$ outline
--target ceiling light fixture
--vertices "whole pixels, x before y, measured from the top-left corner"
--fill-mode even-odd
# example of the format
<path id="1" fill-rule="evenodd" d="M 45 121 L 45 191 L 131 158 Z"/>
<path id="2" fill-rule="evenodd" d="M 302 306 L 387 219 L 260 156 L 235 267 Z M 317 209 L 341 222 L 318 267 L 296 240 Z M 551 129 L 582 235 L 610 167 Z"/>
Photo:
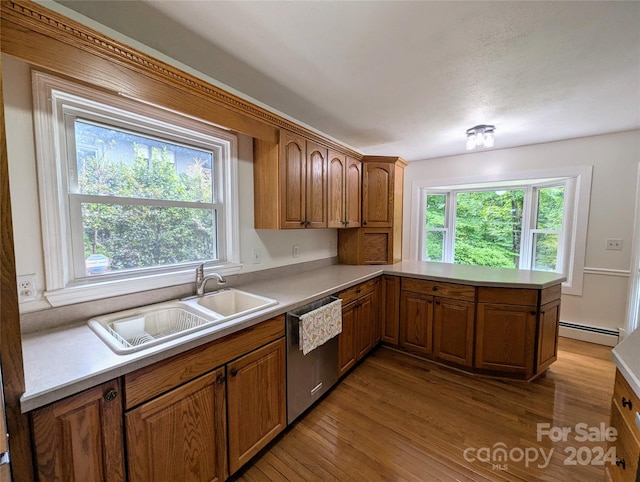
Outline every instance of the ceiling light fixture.
<path id="1" fill-rule="evenodd" d="M 471 150 L 481 146 L 487 148 L 494 147 L 494 138 L 493 134 L 495 130 L 495 125 L 478 125 L 471 128 L 466 131 L 467 138 L 466 147 L 467 150 Z"/>

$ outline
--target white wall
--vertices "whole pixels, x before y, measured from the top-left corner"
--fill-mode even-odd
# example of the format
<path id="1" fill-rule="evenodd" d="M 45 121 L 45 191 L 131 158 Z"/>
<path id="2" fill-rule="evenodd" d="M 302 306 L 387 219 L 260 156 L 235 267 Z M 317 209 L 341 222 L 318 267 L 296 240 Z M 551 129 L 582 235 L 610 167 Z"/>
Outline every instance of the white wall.
<path id="1" fill-rule="evenodd" d="M 41 234 L 33 127 L 30 65 L 11 57 L 2 56 L 2 74 L 5 108 L 5 117 L 16 262 L 17 275 L 35 274 L 37 287 L 41 293 L 44 286 L 43 248 Z M 243 135 L 239 135 L 238 189 L 240 228 L 241 273 L 249 272 L 337 256 L 337 229 L 292 230 L 254 230 L 253 225 L 253 160 L 252 138 Z M 22 312 L 49 307 L 41 300 L 41 302 L 21 305 Z M 261 264 L 252 264 L 253 248 L 260 250 Z M 292 258 L 292 245 L 299 245 L 299 257 Z"/>
<path id="2" fill-rule="evenodd" d="M 410 257 L 410 245 L 412 210 L 411 194 L 412 182 L 444 178 L 484 176 L 497 176 L 505 172 L 588 165 L 593 166 L 592 188 L 588 224 L 583 290 L 581 296 L 562 295 L 561 321 L 616 330 L 624 325 L 629 280 L 638 164 L 640 157 L 640 131 L 625 132 L 508 149 L 477 152 L 456 156 L 413 162 L 405 170 L 406 185 L 405 189 L 403 254 Z M 622 251 L 605 251 L 606 238 L 622 238 L 624 243 Z"/>

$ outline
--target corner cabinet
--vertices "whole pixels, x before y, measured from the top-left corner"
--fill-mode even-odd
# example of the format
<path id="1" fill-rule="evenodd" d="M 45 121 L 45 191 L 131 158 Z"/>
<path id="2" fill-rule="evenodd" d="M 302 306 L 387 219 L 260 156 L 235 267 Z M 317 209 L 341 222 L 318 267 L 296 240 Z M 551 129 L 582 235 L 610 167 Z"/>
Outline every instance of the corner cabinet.
<path id="1" fill-rule="evenodd" d="M 119 381 L 116 380 L 97 386 L 34 411 L 31 415 L 34 449 L 36 460 L 36 467 L 39 481 L 92 482 L 125 482 L 123 427 L 123 399 Z"/>
<path id="2" fill-rule="evenodd" d="M 401 157 L 369 157 L 365 156 L 362 160 L 362 214 L 361 227 L 357 229 L 348 229 L 340 231 L 338 238 L 338 249 L 340 262 L 344 264 L 390 264 L 400 261 L 402 257 L 402 220 L 404 169 L 407 164 Z"/>
<path id="3" fill-rule="evenodd" d="M 527 379 L 541 373 L 557 358 L 557 347 L 561 286 L 557 285 L 542 290 L 526 289 L 478 287 L 478 297 L 475 353 L 475 368 L 490 373 L 512 374 Z"/>

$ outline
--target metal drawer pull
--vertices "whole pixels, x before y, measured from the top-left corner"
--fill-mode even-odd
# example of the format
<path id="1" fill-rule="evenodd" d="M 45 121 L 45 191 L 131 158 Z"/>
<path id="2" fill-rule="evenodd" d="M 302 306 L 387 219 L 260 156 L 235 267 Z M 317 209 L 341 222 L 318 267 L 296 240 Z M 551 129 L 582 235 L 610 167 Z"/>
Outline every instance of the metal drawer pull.
<path id="1" fill-rule="evenodd" d="M 104 399 L 108 402 L 113 401 L 118 396 L 118 392 L 117 391 L 112 389 L 113 390 L 109 390 L 104 396 Z"/>
<path id="2" fill-rule="evenodd" d="M 619 457 L 616 457 L 616 466 L 621 466 L 624 471 L 626 468 L 626 464 L 624 459 L 620 459 Z"/>
<path id="3" fill-rule="evenodd" d="M 627 399 L 623 396 L 621 400 L 623 409 L 624 408 L 629 408 L 627 409 L 632 410 L 632 400 L 628 399 Z"/>

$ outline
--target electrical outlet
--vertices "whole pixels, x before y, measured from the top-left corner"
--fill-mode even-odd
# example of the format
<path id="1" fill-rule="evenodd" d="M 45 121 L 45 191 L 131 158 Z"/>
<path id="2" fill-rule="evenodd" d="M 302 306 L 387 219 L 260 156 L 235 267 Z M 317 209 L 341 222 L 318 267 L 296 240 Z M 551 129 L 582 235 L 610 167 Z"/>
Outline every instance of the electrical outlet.
<path id="1" fill-rule="evenodd" d="M 261 262 L 261 250 L 258 248 L 253 248 L 252 257 L 252 264 L 260 264 Z"/>
<path id="2" fill-rule="evenodd" d="M 621 239 L 607 239 L 606 242 L 606 250 L 622 250 L 623 248 L 623 240 Z"/>
<path id="3" fill-rule="evenodd" d="M 17 288 L 19 300 L 19 303 L 25 303 L 23 302 L 33 301 L 38 299 L 38 293 L 36 283 L 36 277 L 34 273 L 30 275 L 22 275 L 17 277 Z"/>
<path id="4" fill-rule="evenodd" d="M 293 245 L 292 248 L 292 257 L 295 258 L 299 257 L 299 245 Z"/>

